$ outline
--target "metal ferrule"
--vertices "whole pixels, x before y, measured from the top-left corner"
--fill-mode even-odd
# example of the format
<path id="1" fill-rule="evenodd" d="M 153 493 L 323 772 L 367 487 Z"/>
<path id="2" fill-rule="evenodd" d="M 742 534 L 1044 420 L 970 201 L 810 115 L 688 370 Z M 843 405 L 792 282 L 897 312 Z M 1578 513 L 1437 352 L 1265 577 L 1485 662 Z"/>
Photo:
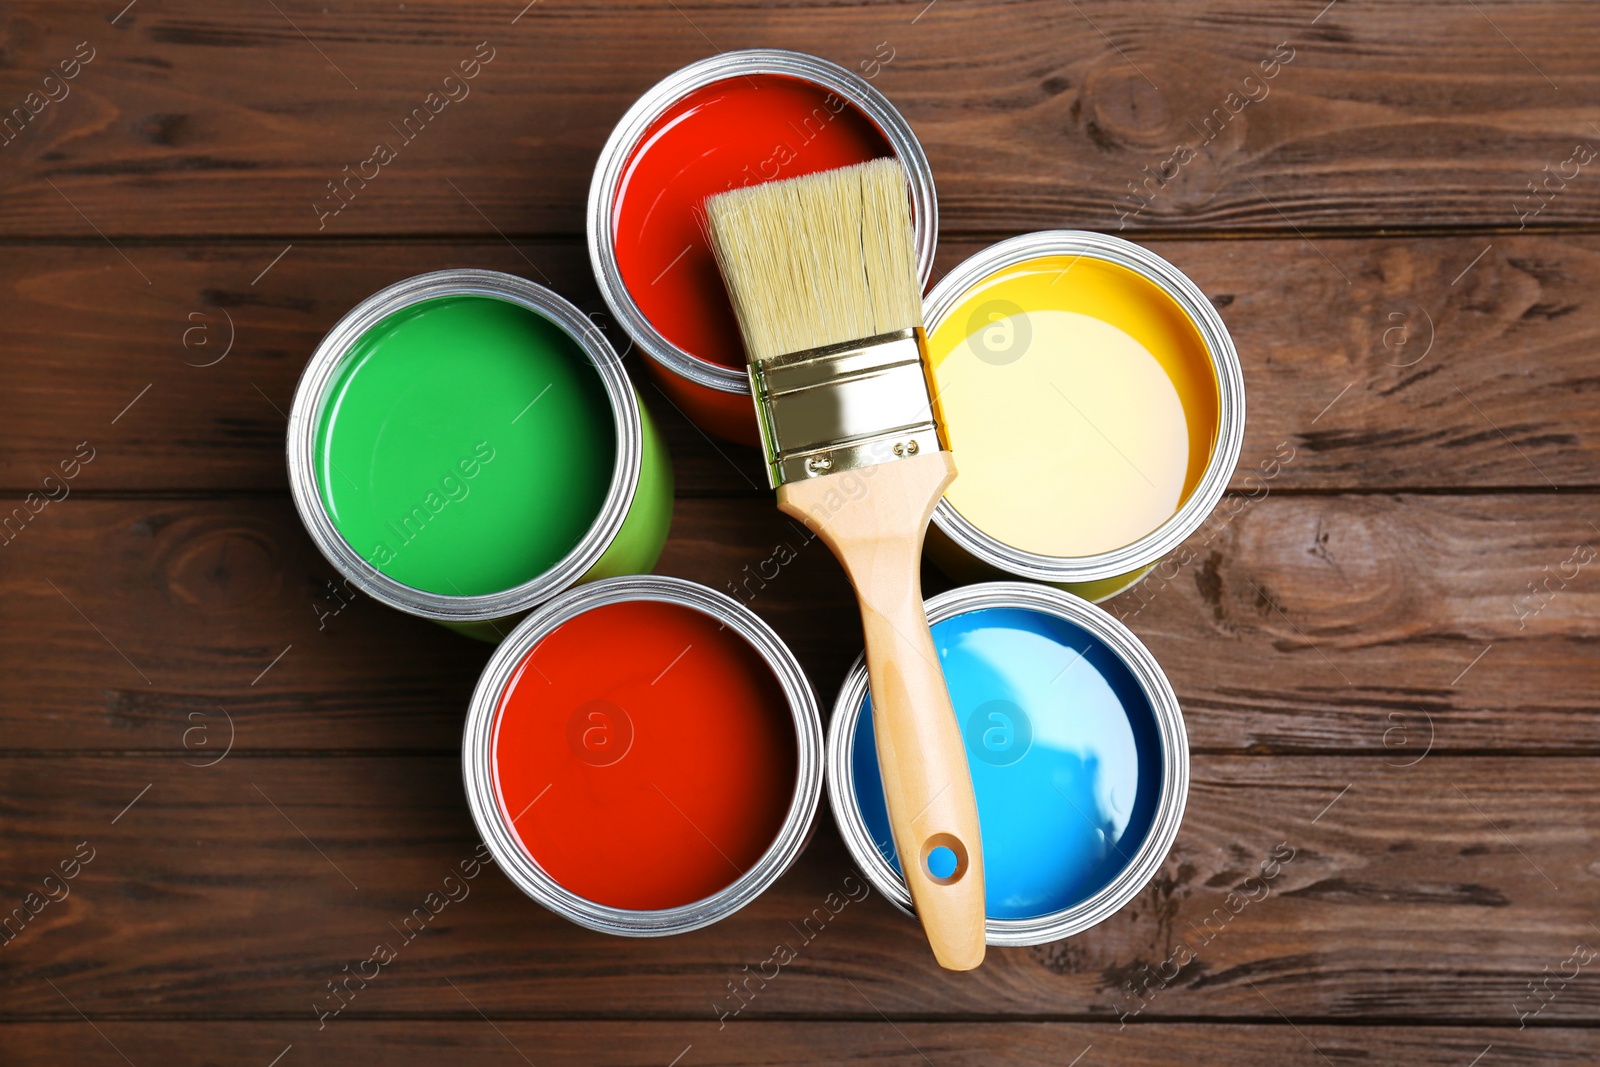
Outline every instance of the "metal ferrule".
<path id="1" fill-rule="evenodd" d="M 754 361 L 748 369 L 763 439 L 770 486 L 857 469 L 948 447 L 927 367 L 925 332 L 919 327 L 861 340 Z"/>

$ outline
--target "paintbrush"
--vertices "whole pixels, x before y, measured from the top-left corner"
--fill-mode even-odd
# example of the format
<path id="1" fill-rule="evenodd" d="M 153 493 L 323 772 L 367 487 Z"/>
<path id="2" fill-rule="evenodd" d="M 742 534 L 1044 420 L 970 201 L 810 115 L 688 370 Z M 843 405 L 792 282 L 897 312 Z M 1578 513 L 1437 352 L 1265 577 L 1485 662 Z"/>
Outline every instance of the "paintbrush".
<path id="1" fill-rule="evenodd" d="M 862 617 L 879 763 L 894 841 L 915 909 L 940 965 L 961 971 L 981 964 L 985 949 L 985 902 L 979 821 L 965 750 L 924 613 L 919 561 L 929 516 L 955 473 L 929 375 L 906 176 L 897 160 L 882 160 L 717 194 L 704 202 L 711 240 L 743 336 L 771 484 L 782 510 L 801 519 L 827 543 L 856 589 Z"/>

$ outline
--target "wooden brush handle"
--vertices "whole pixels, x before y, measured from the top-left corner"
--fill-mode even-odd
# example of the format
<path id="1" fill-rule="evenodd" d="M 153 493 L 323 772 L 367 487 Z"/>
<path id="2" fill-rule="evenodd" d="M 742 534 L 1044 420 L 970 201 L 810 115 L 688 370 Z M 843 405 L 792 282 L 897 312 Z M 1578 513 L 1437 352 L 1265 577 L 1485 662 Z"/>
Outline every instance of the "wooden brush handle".
<path id="1" fill-rule="evenodd" d="M 985 899 L 980 826 L 965 748 L 925 616 L 920 583 L 920 557 L 929 517 L 956 470 L 949 452 L 930 452 L 859 470 L 841 472 L 782 485 L 777 491 L 779 508 L 805 521 L 828 545 L 844 567 L 858 595 L 863 623 L 879 765 L 896 852 L 917 913 L 940 966 L 954 971 L 978 967 L 985 955 Z M 927 866 L 928 854 L 941 846 L 956 854 L 956 869 L 949 878 L 934 878 Z"/>

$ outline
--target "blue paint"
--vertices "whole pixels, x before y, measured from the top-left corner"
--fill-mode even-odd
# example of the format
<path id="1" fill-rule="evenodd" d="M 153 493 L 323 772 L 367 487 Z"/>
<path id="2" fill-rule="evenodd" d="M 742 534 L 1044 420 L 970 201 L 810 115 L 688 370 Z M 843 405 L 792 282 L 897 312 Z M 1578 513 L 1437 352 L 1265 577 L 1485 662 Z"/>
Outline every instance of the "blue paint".
<path id="1" fill-rule="evenodd" d="M 954 874 L 957 864 L 956 854 L 949 848 L 941 846 L 930 850 L 927 859 L 928 872 L 935 878 L 942 879 L 950 878 Z"/>
<path id="2" fill-rule="evenodd" d="M 987 915 L 997 919 L 1027 919 L 1055 913 L 1082 902 L 1109 883 L 1131 860 L 1150 830 L 1160 791 L 1163 766 L 1158 729 L 1150 704 L 1127 665 L 1098 639 L 1072 623 L 1041 611 L 991 607 L 965 612 L 931 627 L 957 717 L 961 721 L 979 810 L 985 868 Z M 868 831 L 887 861 L 898 871 L 878 770 L 869 695 L 856 726 L 852 758 L 854 789 Z"/>

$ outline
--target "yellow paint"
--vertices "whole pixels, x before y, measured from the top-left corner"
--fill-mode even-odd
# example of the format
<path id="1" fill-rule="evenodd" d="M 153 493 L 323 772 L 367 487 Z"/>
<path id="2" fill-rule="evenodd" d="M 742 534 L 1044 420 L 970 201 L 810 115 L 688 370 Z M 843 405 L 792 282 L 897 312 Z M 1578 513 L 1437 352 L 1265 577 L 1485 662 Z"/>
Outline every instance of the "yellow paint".
<path id="1" fill-rule="evenodd" d="M 997 271 L 973 287 L 930 334 L 929 347 L 939 402 L 960 475 L 944 495 L 951 505 L 982 532 L 1014 548 L 1054 557 L 1084 557 L 1114 550 L 1152 532 L 1176 512 L 1204 475 L 1217 430 L 1218 388 L 1207 349 L 1191 318 L 1159 286 L 1125 267 L 1087 256 L 1045 256 Z"/>

